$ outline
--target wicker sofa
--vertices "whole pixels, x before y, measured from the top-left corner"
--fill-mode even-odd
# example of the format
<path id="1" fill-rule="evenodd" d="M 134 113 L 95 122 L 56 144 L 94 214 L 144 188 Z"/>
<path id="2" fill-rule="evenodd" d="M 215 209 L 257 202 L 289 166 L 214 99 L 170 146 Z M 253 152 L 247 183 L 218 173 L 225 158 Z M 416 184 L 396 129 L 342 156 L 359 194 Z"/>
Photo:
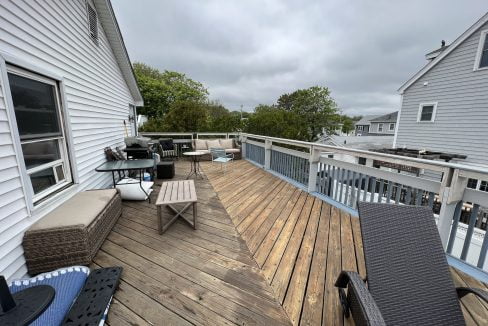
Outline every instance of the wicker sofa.
<path id="1" fill-rule="evenodd" d="M 234 154 L 234 159 L 241 159 L 241 148 L 237 143 L 235 139 L 210 139 L 206 140 L 198 139 L 194 139 L 192 142 L 192 146 L 193 150 L 206 154 L 202 156 L 202 160 L 211 160 L 211 156 L 210 151 L 211 148 L 221 148 L 225 149 L 225 152 Z"/>
<path id="2" fill-rule="evenodd" d="M 59 268 L 74 265 L 89 265 L 95 255 L 121 214 L 121 197 L 117 189 L 105 189 L 80 192 L 71 198 L 31 226 L 24 236 L 22 244 L 29 274 L 33 275 Z"/>

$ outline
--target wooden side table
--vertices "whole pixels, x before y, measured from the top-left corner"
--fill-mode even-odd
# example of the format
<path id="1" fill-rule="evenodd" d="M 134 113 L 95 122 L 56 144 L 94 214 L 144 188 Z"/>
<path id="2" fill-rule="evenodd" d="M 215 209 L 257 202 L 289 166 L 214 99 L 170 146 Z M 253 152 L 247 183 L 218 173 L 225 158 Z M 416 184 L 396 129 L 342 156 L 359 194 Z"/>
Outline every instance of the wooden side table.
<path id="1" fill-rule="evenodd" d="M 167 230 L 176 220 L 179 216 L 180 217 L 196 230 L 197 204 L 197 197 L 194 182 L 193 180 L 181 180 L 179 181 L 175 181 L 163 182 L 156 201 L 157 211 L 158 230 L 160 235 Z M 176 214 L 167 222 L 163 226 L 161 212 L 162 206 L 165 206 Z M 182 215 L 191 205 L 193 209 L 193 222 L 189 221 Z M 176 209 L 173 205 L 182 203 L 180 204 L 187 204 L 180 210 Z"/>

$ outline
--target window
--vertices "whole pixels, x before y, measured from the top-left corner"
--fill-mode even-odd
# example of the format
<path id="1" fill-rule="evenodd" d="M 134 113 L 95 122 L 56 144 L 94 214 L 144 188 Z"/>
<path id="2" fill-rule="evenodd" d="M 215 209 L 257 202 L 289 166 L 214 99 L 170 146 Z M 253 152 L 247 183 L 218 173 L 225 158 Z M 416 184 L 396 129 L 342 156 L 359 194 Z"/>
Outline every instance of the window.
<path id="1" fill-rule="evenodd" d="M 478 50 L 475 62 L 475 66 L 474 68 L 475 70 L 484 68 L 488 68 L 488 39 L 487 34 L 488 36 L 488 30 L 485 30 L 481 32 L 480 40 L 478 48 Z"/>
<path id="2" fill-rule="evenodd" d="M 87 11 L 88 23 L 89 33 L 92 40 L 97 44 L 98 44 L 98 22 L 96 10 L 87 2 Z"/>
<path id="3" fill-rule="evenodd" d="M 478 180 L 476 179 L 469 178 L 468 180 L 467 187 L 468 188 L 473 189 L 477 189 Z"/>
<path id="4" fill-rule="evenodd" d="M 383 132 L 383 124 L 381 123 L 379 124 L 378 125 L 378 132 Z"/>
<path id="5" fill-rule="evenodd" d="M 488 192 L 488 182 L 486 181 L 481 181 L 480 184 L 479 190 L 481 191 Z"/>
<path id="6" fill-rule="evenodd" d="M 366 161 L 367 159 L 363 157 L 358 157 L 358 164 L 361 165 L 366 165 Z"/>
<path id="7" fill-rule="evenodd" d="M 395 124 L 394 123 L 390 123 L 389 126 L 389 131 L 394 131 L 395 129 Z"/>
<path id="8" fill-rule="evenodd" d="M 357 130 L 360 131 L 364 130 L 363 129 L 363 127 L 364 126 L 361 125 L 357 126 Z"/>
<path id="9" fill-rule="evenodd" d="M 60 107 L 58 87 L 55 81 L 14 67 L 8 66 L 8 77 L 21 146 L 27 174 L 30 178 L 35 202 L 70 183 L 71 179 L 65 138 Z"/>
<path id="10" fill-rule="evenodd" d="M 436 113 L 437 103 L 436 102 L 434 103 L 428 103 L 420 104 L 417 119 L 418 122 L 433 122 L 435 118 Z"/>

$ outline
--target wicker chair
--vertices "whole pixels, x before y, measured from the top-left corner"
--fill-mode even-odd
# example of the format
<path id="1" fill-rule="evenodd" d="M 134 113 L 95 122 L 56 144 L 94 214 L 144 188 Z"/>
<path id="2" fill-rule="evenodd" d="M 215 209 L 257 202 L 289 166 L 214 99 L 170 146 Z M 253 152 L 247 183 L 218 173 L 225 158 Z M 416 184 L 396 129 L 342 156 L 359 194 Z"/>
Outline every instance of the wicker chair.
<path id="1" fill-rule="evenodd" d="M 449 272 L 447 261 L 431 210 L 426 207 L 405 206 L 374 203 L 358 203 L 367 275 L 367 285 L 356 272 L 342 271 L 336 282 L 345 318 L 351 313 L 356 325 L 465 325 L 464 319 L 458 299 L 470 293 L 477 295 L 481 299 L 488 302 L 488 293 L 478 289 L 466 288 L 455 288 Z M 344 290 L 347 286 L 347 296 Z"/>

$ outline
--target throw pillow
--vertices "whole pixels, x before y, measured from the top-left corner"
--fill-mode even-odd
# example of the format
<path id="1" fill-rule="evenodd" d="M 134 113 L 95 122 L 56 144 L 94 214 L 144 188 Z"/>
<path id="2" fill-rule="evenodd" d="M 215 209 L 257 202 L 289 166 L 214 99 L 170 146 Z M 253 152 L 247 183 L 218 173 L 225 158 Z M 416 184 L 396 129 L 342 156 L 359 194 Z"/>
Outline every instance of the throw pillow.
<path id="1" fill-rule="evenodd" d="M 207 142 L 205 140 L 201 140 L 197 139 L 195 141 L 195 150 L 207 150 Z"/>
<path id="2" fill-rule="evenodd" d="M 221 139 L 220 142 L 221 147 L 225 149 L 230 149 L 234 148 L 233 143 L 233 139 Z"/>
<path id="3" fill-rule="evenodd" d="M 218 139 L 214 139 L 216 140 L 207 140 L 207 147 L 208 149 L 215 148 L 222 148 L 222 147 Z"/>

